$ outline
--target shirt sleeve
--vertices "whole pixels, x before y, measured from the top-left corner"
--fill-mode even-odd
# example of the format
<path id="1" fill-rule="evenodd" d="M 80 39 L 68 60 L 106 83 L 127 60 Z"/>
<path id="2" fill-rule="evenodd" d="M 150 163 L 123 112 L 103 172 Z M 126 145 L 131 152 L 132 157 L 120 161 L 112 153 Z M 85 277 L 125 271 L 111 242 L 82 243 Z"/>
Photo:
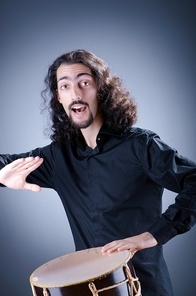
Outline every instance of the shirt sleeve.
<path id="1" fill-rule="evenodd" d="M 171 148 L 156 135 L 148 134 L 141 146 L 141 152 L 144 168 L 148 177 L 149 178 L 163 187 L 169 190 L 177 193 L 174 204 L 171 204 L 168 208 L 148 230 L 155 238 L 159 244 L 164 244 L 176 235 L 184 233 L 190 230 L 192 226 L 196 223 L 196 163 L 195 163 L 187 158 L 180 155 L 176 150 Z"/>

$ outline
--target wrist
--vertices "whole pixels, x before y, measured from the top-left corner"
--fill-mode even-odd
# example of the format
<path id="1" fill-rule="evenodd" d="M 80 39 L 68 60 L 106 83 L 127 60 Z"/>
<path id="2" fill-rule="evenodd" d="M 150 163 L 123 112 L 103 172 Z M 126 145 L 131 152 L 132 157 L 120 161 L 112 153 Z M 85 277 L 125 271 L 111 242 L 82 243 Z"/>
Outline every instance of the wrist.
<path id="1" fill-rule="evenodd" d="M 157 245 L 158 243 L 151 233 L 147 232 L 145 232 L 139 235 L 141 240 L 141 249 L 143 249 L 153 247 Z"/>

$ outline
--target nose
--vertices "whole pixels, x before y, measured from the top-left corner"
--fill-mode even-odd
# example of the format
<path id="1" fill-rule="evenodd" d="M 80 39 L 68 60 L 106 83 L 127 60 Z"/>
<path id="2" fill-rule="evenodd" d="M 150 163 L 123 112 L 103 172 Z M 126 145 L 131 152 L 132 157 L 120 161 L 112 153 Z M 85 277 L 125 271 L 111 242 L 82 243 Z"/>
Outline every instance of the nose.
<path id="1" fill-rule="evenodd" d="M 81 100 L 81 97 L 79 96 L 74 97 L 76 98 L 72 98 L 72 100 Z"/>
<path id="2" fill-rule="evenodd" d="M 75 87 L 72 88 L 71 97 L 73 101 L 76 100 L 81 100 L 81 95 L 79 89 Z"/>

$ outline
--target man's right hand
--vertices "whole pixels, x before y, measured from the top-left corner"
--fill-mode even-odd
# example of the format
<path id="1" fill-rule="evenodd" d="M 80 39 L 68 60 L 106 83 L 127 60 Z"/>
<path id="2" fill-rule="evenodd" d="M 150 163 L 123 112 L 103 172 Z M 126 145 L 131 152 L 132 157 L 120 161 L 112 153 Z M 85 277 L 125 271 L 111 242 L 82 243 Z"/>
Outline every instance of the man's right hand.
<path id="1" fill-rule="evenodd" d="M 30 157 L 18 159 L 7 165 L 3 168 L 0 171 L 0 183 L 9 188 L 13 189 L 17 189 L 30 190 L 35 192 L 39 192 L 41 190 L 40 186 L 39 186 L 35 184 L 31 184 L 26 182 L 26 178 L 30 173 L 36 169 L 42 164 L 43 160 L 43 159 L 37 156 L 38 157 Z"/>

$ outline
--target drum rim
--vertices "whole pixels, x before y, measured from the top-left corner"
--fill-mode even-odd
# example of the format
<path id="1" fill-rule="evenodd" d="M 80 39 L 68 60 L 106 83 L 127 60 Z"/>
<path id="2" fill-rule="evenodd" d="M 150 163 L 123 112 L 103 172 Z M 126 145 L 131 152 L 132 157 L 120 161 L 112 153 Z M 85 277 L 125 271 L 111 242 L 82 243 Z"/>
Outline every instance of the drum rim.
<path id="1" fill-rule="evenodd" d="M 122 251 L 118 251 L 113 253 L 127 252 L 127 258 L 119 265 L 107 272 L 99 275 L 90 279 L 82 280 L 74 283 L 66 284 L 50 284 L 40 284 L 33 280 L 33 274 L 37 271 L 43 266 L 48 263 L 48 264 L 56 259 L 60 258 L 58 257 L 53 259 L 41 265 L 41 266 L 34 270 L 30 277 L 30 281 L 31 285 L 32 285 L 39 288 L 58 288 L 69 287 L 81 284 L 87 283 L 91 281 L 92 282 L 96 280 L 106 276 L 119 269 L 119 268 L 124 266 L 131 258 L 131 253 L 129 250 L 126 250 Z M 91 248 L 83 250 L 77 251 L 80 252 L 87 250 L 98 250 L 102 248 L 98 247 L 96 248 Z M 71 254 L 75 253 L 73 252 L 71 253 L 69 253 L 62 256 L 59 257 L 62 257 Z"/>

